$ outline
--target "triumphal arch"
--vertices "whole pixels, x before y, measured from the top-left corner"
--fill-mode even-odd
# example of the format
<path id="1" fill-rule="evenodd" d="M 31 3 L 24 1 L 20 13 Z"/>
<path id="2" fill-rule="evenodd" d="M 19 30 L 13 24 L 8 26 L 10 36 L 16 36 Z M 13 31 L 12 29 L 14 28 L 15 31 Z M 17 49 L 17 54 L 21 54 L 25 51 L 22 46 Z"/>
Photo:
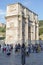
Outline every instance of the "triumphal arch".
<path id="1" fill-rule="evenodd" d="M 22 43 L 28 44 L 28 43 L 31 44 L 32 43 L 32 44 L 35 44 L 37 40 L 38 41 L 39 40 L 39 22 L 38 22 L 38 15 L 26 7 L 24 6 L 21 3 L 16 3 L 16 4 L 10 4 L 7 6 L 6 16 L 5 19 L 6 19 L 6 39 L 5 39 L 5 42 L 6 44 L 14 44 L 14 45 L 19 43 L 22 44 Z M 37 42 L 37 43 L 39 43 Z"/>

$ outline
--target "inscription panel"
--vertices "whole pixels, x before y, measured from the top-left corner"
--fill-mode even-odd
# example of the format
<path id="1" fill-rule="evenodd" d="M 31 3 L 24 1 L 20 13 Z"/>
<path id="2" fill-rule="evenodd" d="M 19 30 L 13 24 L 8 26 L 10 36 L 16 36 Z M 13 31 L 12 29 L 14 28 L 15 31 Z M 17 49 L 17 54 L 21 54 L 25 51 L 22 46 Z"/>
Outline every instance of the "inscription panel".
<path id="1" fill-rule="evenodd" d="M 7 15 L 14 15 L 18 14 L 18 5 L 17 4 L 15 5 L 9 5 L 7 8 Z"/>

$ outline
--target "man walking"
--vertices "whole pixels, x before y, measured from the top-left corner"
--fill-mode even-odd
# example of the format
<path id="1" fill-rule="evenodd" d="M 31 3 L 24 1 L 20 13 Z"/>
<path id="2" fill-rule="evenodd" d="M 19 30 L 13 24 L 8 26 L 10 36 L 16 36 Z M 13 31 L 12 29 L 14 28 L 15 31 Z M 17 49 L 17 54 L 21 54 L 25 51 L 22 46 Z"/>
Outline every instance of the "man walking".
<path id="1" fill-rule="evenodd" d="M 25 65 L 25 44 L 23 42 L 21 49 L 21 61 L 22 65 Z"/>

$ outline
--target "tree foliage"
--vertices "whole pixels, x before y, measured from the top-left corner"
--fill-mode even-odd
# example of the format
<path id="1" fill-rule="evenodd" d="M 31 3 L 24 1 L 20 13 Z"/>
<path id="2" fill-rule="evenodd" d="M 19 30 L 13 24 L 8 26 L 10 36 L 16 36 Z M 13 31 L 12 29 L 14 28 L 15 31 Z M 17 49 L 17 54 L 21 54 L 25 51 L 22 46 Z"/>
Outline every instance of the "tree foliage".
<path id="1" fill-rule="evenodd" d="M 6 27 L 0 27 L 0 32 L 5 32 L 6 31 Z"/>
<path id="2" fill-rule="evenodd" d="M 39 20 L 39 28 L 40 26 L 39 31 L 39 35 L 43 34 L 43 20 Z"/>

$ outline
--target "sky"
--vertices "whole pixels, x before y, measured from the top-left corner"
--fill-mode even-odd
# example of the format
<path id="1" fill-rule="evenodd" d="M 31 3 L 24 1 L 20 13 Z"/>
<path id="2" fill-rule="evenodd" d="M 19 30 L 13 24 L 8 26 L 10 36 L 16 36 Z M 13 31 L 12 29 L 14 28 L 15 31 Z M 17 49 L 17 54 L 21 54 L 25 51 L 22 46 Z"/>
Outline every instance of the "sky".
<path id="1" fill-rule="evenodd" d="M 8 4 L 13 4 L 18 2 L 22 4 L 31 10 L 38 14 L 38 18 L 39 20 L 43 20 L 43 0 L 0 0 L 0 22 L 5 23 L 6 23 L 5 17 L 6 15 L 6 9 Z"/>

